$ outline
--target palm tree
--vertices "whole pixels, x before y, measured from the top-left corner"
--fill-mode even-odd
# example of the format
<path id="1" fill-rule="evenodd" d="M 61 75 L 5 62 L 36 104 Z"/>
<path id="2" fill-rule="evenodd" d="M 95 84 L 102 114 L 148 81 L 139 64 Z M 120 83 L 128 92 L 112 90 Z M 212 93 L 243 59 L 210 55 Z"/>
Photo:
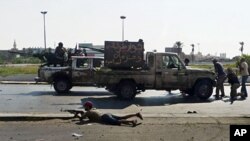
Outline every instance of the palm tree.
<path id="1" fill-rule="evenodd" d="M 243 41 L 238 43 L 242 46 L 240 47 L 241 55 L 243 55 L 243 49 L 244 51 L 243 45 L 244 47 L 244 42 Z"/>
<path id="2" fill-rule="evenodd" d="M 189 45 L 192 47 L 192 53 L 191 51 L 192 58 L 192 62 L 194 62 L 194 49 L 195 45 L 193 44 Z"/>
<path id="3" fill-rule="evenodd" d="M 178 56 L 180 56 L 182 45 L 183 47 L 183 43 L 180 41 L 176 41 L 174 45 L 175 48 L 179 48 L 177 50 Z"/>
<path id="4" fill-rule="evenodd" d="M 194 54 L 194 49 L 195 45 L 193 44 L 189 45 L 192 47 L 192 54 Z"/>
<path id="5" fill-rule="evenodd" d="M 174 47 L 181 48 L 183 45 L 184 44 L 180 41 L 176 41 L 176 44 L 175 42 Z"/>

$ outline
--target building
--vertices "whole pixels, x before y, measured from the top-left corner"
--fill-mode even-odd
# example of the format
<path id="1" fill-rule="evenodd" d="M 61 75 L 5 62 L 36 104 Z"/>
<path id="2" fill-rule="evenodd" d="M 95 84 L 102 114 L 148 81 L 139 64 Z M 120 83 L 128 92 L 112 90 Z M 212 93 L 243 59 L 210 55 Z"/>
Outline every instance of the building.
<path id="1" fill-rule="evenodd" d="M 220 58 L 222 59 L 226 59 L 226 53 L 220 53 Z"/>

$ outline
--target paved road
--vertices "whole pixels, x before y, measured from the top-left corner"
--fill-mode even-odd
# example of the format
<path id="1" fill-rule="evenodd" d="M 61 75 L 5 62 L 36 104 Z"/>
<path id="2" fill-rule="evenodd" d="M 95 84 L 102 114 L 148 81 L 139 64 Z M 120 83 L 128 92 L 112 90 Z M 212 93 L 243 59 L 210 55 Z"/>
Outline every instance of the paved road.
<path id="1" fill-rule="evenodd" d="M 96 123 L 86 124 L 82 124 L 77 121 L 65 120 L 53 120 L 33 122 L 0 122 L 0 136 L 2 141 L 15 141 L 13 140 L 22 141 L 72 141 L 76 140 L 89 141 L 134 141 L 225 141 L 229 140 L 229 124 L 246 124 L 250 122 L 248 118 L 180 118 L 147 118 L 142 121 L 142 124 L 134 128 L 127 126 L 116 126 L 104 125 Z M 80 137 L 75 137 L 71 135 L 75 133 L 83 136 Z"/>
<path id="2" fill-rule="evenodd" d="M 71 93 L 64 95 L 56 95 L 54 89 L 49 85 L 20 85 L 0 84 L 0 113 L 23 113 L 46 114 L 50 113 L 61 114 L 66 114 L 59 111 L 62 109 L 74 109 L 80 107 L 83 102 L 91 99 L 97 108 L 104 112 L 109 112 L 119 114 L 137 112 L 141 110 L 144 115 L 156 117 L 188 117 L 192 116 L 199 117 L 250 117 L 250 100 L 238 100 L 231 104 L 228 97 L 221 100 L 216 100 L 212 97 L 206 101 L 201 101 L 195 98 L 184 98 L 178 91 L 174 91 L 170 94 L 165 91 L 160 91 L 150 90 L 138 95 L 133 101 L 122 101 L 116 98 L 115 96 L 101 88 L 89 87 L 74 87 Z M 225 89 L 228 96 L 230 87 L 226 85 Z M 188 111 L 196 111 L 198 114 L 187 114 Z"/>

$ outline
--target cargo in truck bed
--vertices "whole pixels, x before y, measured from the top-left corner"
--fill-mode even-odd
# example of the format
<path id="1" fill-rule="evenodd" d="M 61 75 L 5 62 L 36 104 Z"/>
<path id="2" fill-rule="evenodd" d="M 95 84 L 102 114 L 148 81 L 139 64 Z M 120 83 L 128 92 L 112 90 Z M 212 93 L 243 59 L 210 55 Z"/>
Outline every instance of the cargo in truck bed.
<path id="1" fill-rule="evenodd" d="M 142 40 L 137 41 L 139 42 L 117 41 L 105 41 L 104 63 L 106 67 L 108 67 L 114 69 L 133 69 L 142 68 L 144 64 L 143 55 L 144 57 L 144 44 Z"/>

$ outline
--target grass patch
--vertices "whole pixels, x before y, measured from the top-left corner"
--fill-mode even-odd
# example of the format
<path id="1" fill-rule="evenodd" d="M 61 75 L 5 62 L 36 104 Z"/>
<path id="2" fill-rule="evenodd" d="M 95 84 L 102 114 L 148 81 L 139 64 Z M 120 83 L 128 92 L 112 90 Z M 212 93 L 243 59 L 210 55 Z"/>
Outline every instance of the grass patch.
<path id="1" fill-rule="evenodd" d="M 214 66 L 212 65 L 190 65 L 191 68 L 204 69 L 209 69 L 209 70 L 214 68 Z"/>
<path id="2" fill-rule="evenodd" d="M 37 73 L 39 66 L 40 65 L 30 65 L 28 66 L 0 66 L 0 76 L 6 76 L 20 74 L 37 74 Z M 193 68 L 206 69 L 213 70 L 214 68 L 214 66 L 212 65 L 192 65 L 189 67 Z M 230 64 L 228 65 L 223 65 L 223 66 L 225 69 L 229 67 L 234 68 L 236 68 L 236 65 L 234 64 Z"/>
<path id="3" fill-rule="evenodd" d="M 191 68 L 205 69 L 214 70 L 214 65 L 190 65 Z M 236 65 L 234 64 L 223 64 L 223 68 L 226 69 L 230 67 L 231 68 L 236 68 Z"/>
<path id="4" fill-rule="evenodd" d="M 37 74 L 38 68 L 40 66 L 36 65 L 32 65 L 28 66 L 1 66 L 0 69 L 0 76 L 6 76 L 18 74 Z"/>

